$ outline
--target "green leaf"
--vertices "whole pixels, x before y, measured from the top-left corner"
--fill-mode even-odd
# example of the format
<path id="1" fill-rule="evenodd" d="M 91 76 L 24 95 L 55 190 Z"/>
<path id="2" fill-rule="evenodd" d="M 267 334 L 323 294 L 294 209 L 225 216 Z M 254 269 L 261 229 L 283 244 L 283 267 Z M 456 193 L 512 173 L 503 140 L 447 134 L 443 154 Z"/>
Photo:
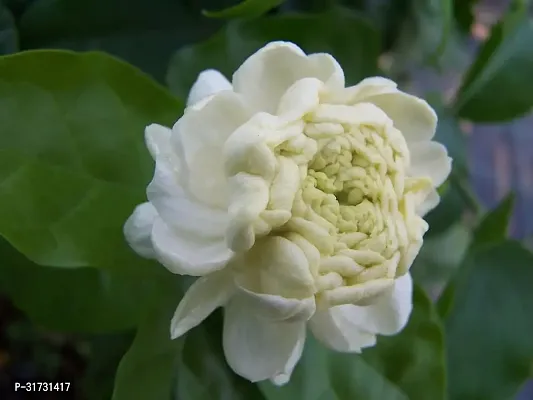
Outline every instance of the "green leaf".
<path id="1" fill-rule="evenodd" d="M 235 374 L 229 367 L 225 359 L 222 347 L 222 312 L 215 312 L 198 327 L 186 335 L 176 373 L 176 378 L 174 398 L 178 400 L 220 400 L 224 399 L 239 400 L 261 400 L 263 397 L 257 386 Z"/>
<path id="2" fill-rule="evenodd" d="M 131 347 L 120 363 L 115 384 L 112 400 L 167 400 L 174 398 L 181 400 L 216 400 L 220 399 L 245 400 L 260 400 L 262 396 L 256 386 L 234 374 L 226 363 L 222 349 L 221 315 L 217 312 L 183 337 L 174 341 L 170 340 L 170 321 L 183 292 L 184 283 L 182 278 L 177 278 L 168 274 L 158 281 L 158 291 L 153 297 L 153 302 L 146 315 L 146 319 L 140 324 L 136 337 Z"/>
<path id="3" fill-rule="evenodd" d="M 132 343 L 134 332 L 127 331 L 113 334 L 99 335 L 90 339 L 90 354 L 88 358 L 82 381 L 84 398 L 87 400 L 109 400 L 112 395 L 116 371 L 122 358 Z"/>
<path id="4" fill-rule="evenodd" d="M 258 17 L 281 4 L 286 0 L 244 0 L 243 2 L 231 7 L 218 11 L 203 11 L 204 15 L 211 18 L 253 18 Z"/>
<path id="5" fill-rule="evenodd" d="M 146 309 L 146 313 L 138 328 L 135 338 L 130 348 L 121 360 L 116 376 L 112 400 L 169 400 L 172 394 L 174 378 L 174 369 L 182 347 L 183 340 L 170 340 L 170 322 L 182 294 L 180 278 L 167 273 L 164 278 L 157 280 L 158 290 L 154 295 Z"/>
<path id="6" fill-rule="evenodd" d="M 0 180 L 4 188 L 0 193 L 0 234 L 31 260 L 42 265 L 70 267 L 127 265 L 138 260 L 123 239 L 122 226 L 136 205 L 145 201 L 145 189 L 153 173 L 153 163 L 144 143 L 144 127 L 153 122 L 170 125 L 180 116 L 182 104 L 136 69 L 102 53 L 79 54 L 61 51 L 34 51 L 0 58 Z"/>
<path id="7" fill-rule="evenodd" d="M 336 353 L 328 350 L 308 336 L 303 356 L 288 384 L 279 388 L 269 383 L 261 383 L 260 387 L 268 400 L 342 400 L 346 399 L 385 400 L 431 400 L 445 399 L 445 373 L 443 337 L 440 321 L 434 309 L 431 301 L 419 287 L 414 288 L 414 309 L 407 327 L 398 335 L 391 337 L 379 337 L 377 345 L 373 348 L 364 350 L 362 355 Z"/>
<path id="8" fill-rule="evenodd" d="M 444 338 L 442 324 L 431 300 L 421 288 L 415 285 L 413 296 L 414 308 L 407 325 L 401 333 L 395 336 L 378 338 L 378 345 L 363 352 L 363 358 L 389 381 L 393 383 L 405 393 L 410 400 L 442 400 L 446 398 L 446 382 Z"/>
<path id="9" fill-rule="evenodd" d="M 185 1 L 167 0 L 40 0 L 32 3 L 23 14 L 19 24 L 20 28 L 21 44 L 22 49 L 49 48 L 59 48 L 80 51 L 101 50 L 117 56 L 140 68 L 158 80 L 163 82 L 170 56 L 182 45 L 204 39 L 214 32 L 220 25 L 218 21 L 202 18 L 199 12 L 194 13 Z"/>
<path id="10" fill-rule="evenodd" d="M 413 0 L 409 2 L 409 11 L 400 28 L 396 33 L 396 39 L 394 43 L 393 53 L 394 57 L 393 74 L 401 74 L 426 62 L 437 66 L 439 62 L 444 56 L 451 58 L 450 52 L 456 50 L 449 46 L 452 29 L 452 7 L 451 0 Z"/>
<path id="11" fill-rule="evenodd" d="M 14 19 L 7 7 L 0 0 L 0 56 L 18 51 L 18 36 Z"/>
<path id="12" fill-rule="evenodd" d="M 513 211 L 514 199 L 514 195 L 511 193 L 502 200 L 495 209 L 486 214 L 474 231 L 474 241 L 472 244 L 473 249 L 477 249 L 478 247 L 492 244 L 501 241 L 507 237 L 508 230 Z"/>
<path id="13" fill-rule="evenodd" d="M 511 217 L 514 201 L 514 196 L 510 194 L 494 209 L 486 213 L 472 234 L 472 237 L 468 244 L 467 251 L 462 263 L 455 275 L 448 283 L 441 295 L 438 301 L 437 306 L 439 313 L 443 318 L 449 314 L 455 301 L 455 293 L 457 282 L 460 278 L 463 270 L 468 265 L 467 261 L 473 252 L 504 240 L 507 236 L 507 232 Z M 439 253 L 438 257 L 441 258 L 442 254 Z"/>
<path id="14" fill-rule="evenodd" d="M 494 122 L 510 120 L 528 113 L 533 105 L 533 82 L 530 77 L 533 69 L 533 49 L 530 43 L 530 39 L 533 34 L 533 23 L 524 10 L 512 10 L 500 22 L 493 27 L 490 36 L 480 49 L 474 62 L 466 74 L 457 98 L 455 107 L 459 116 L 476 122 Z"/>
<path id="15" fill-rule="evenodd" d="M 376 75 L 377 61 L 380 50 L 378 33 L 366 20 L 347 10 L 333 10 L 327 13 L 310 15 L 290 14 L 278 17 L 267 17 L 251 21 L 233 21 L 227 24 L 225 28 L 207 41 L 193 46 L 180 49 L 175 55 L 170 63 L 167 79 L 170 89 L 179 96 L 185 97 L 200 71 L 209 68 L 216 68 L 229 78 L 246 58 L 270 41 L 279 40 L 292 41 L 299 45 L 307 52 L 327 52 L 332 54 L 344 68 L 347 82 L 353 84 L 366 77 Z"/>
<path id="16" fill-rule="evenodd" d="M 289 383 L 281 387 L 277 387 L 268 382 L 261 382 L 259 385 L 267 400 L 342 400 L 347 399 L 384 400 L 409 400 L 406 394 L 393 384 L 361 358 L 359 355 L 351 354 L 336 353 L 327 349 L 309 334 L 307 338 L 304 352 L 293 374 Z"/>
<path id="17" fill-rule="evenodd" d="M 4 240 L 0 238 L 0 290 L 36 324 L 57 331 L 84 333 L 98 333 L 121 330 L 136 327 L 143 310 L 143 303 L 157 290 L 152 281 L 163 268 L 150 265 L 136 266 L 129 265 L 127 269 L 105 269 L 87 268 L 65 269 L 37 266 L 14 249 Z M 150 266 L 157 268 L 151 271 Z"/>
<path id="18" fill-rule="evenodd" d="M 417 256 L 410 270 L 414 280 L 423 286 L 427 291 L 433 295 L 440 293 L 447 283 L 454 275 L 463 261 L 470 244 L 472 235 L 470 230 L 460 223 L 456 223 L 452 227 L 442 234 L 425 237 L 423 246 L 420 252 Z"/>
<path id="19" fill-rule="evenodd" d="M 531 362 L 533 358 L 533 318 L 531 312 L 533 308 L 533 292 L 530 287 L 533 280 L 533 255 L 516 242 L 504 241 L 492 246 L 473 253 L 460 271 L 456 284 L 454 301 L 446 321 L 446 339 L 448 358 L 449 394 L 451 400 L 473 399 L 496 400 L 513 398 L 530 374 Z"/>

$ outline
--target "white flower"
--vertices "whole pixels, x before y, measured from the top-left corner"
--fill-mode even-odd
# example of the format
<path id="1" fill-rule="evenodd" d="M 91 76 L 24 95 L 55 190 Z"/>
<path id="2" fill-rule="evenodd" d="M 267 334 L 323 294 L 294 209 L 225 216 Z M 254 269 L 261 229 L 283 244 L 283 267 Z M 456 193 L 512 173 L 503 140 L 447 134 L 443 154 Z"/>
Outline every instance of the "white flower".
<path id="1" fill-rule="evenodd" d="M 431 141 L 436 127 L 436 115 L 425 101 L 399 91 L 394 82 L 377 76 L 345 89 L 343 70 L 330 54 L 306 54 L 292 43 L 270 43 L 249 58 L 235 73 L 231 84 L 216 70 L 202 72 L 191 91 L 186 111 L 171 130 L 154 124 L 146 128 L 146 143 L 156 162 L 156 173 L 147 191 L 149 203 L 140 205 L 125 225 L 125 234 L 132 247 L 145 257 L 154 257 L 174 273 L 199 276 L 180 303 L 171 324 L 172 337 L 178 337 L 200 323 L 217 307 L 225 307 L 223 342 L 227 361 L 236 373 L 252 381 L 271 379 L 279 385 L 287 382 L 302 352 L 308 323 L 315 337 L 339 352 L 357 352 L 376 343 L 376 335 L 394 335 L 406 325 L 412 308 L 412 282 L 408 271 L 423 242 L 423 236 L 428 227 L 422 216 L 440 201 L 435 188 L 445 182 L 452 164 L 444 146 Z"/>

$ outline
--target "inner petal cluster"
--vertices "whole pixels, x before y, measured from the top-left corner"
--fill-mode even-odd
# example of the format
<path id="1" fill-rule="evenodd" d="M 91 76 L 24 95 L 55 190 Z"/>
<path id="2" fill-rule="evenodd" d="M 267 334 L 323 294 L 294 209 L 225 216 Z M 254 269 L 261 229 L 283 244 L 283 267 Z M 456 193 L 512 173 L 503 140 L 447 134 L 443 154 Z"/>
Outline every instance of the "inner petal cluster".
<path id="1" fill-rule="evenodd" d="M 369 103 L 345 104 L 323 104 L 318 101 L 297 118 L 289 119 L 261 113 L 237 130 L 226 144 L 226 168 L 233 195 L 229 208 L 232 220 L 227 243 L 236 251 L 247 251 L 261 238 L 275 236 L 287 239 L 300 249 L 307 259 L 306 269 L 313 279 L 313 286 L 306 285 L 300 293 L 313 293 L 319 307 L 331 307 L 343 304 L 368 304 L 376 297 L 392 287 L 396 278 L 405 274 L 419 249 L 428 225 L 415 211 L 433 187 L 431 179 L 409 176 L 410 152 L 404 136 L 394 125 L 392 120 L 376 105 Z M 309 276 L 302 276 L 302 282 L 309 282 Z M 269 284 L 269 292 L 276 291 L 275 286 Z M 298 115 L 289 110 L 285 115 Z"/>
<path id="2" fill-rule="evenodd" d="M 341 108 L 351 114 L 360 111 L 354 106 L 330 106 L 332 118 L 309 114 L 304 132 L 309 136 L 317 138 L 318 150 L 308 166 L 292 208 L 292 217 L 285 228 L 297 232 L 320 250 L 321 257 L 316 277 L 317 296 L 328 306 L 344 304 L 360 304 L 390 287 L 395 278 L 403 274 L 408 266 L 401 265 L 412 243 L 420 241 L 428 226 L 415 212 L 416 198 L 410 194 L 427 190 L 431 187 L 431 180 L 423 178 L 411 178 L 406 175 L 409 164 L 409 150 L 401 132 L 394 128 L 389 118 L 377 123 L 354 124 L 338 118 L 335 107 Z M 312 230 L 306 222 L 313 222 Z"/>

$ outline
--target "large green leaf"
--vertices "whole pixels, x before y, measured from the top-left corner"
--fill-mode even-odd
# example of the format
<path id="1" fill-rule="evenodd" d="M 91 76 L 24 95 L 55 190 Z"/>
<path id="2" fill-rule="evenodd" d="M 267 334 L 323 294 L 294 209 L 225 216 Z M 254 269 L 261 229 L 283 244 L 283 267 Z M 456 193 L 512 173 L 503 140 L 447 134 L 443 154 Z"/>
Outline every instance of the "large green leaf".
<path id="1" fill-rule="evenodd" d="M 154 287 L 154 280 L 164 269 L 150 264 L 136 265 L 121 269 L 103 269 L 89 268 L 61 269 L 36 265 L 15 250 L 4 240 L 0 238 L 0 290 L 35 323 L 52 330 L 85 333 L 94 333 L 120 330 L 135 327 L 142 312 L 143 302 L 158 289 Z"/>
<path id="2" fill-rule="evenodd" d="M 131 345 L 134 337 L 134 331 L 126 331 L 112 334 L 99 335 L 92 337 L 89 343 L 90 349 L 90 354 L 87 359 L 87 363 L 82 382 L 83 386 L 84 399 L 89 400 L 109 400 L 112 396 L 116 371 L 121 360 Z"/>
<path id="3" fill-rule="evenodd" d="M 514 9 L 492 28 L 491 35 L 481 48 L 474 62 L 465 76 L 464 80 L 456 101 L 456 110 L 461 117 L 478 122 L 494 122 L 514 119 L 525 114 L 530 111 L 533 104 L 533 81 L 530 74 L 533 69 L 533 49 L 530 40 L 533 35 L 533 21 L 529 18 L 525 9 Z"/>
<path id="4" fill-rule="evenodd" d="M 360 13 L 371 20 L 373 24 L 382 32 L 382 51 L 385 53 L 390 51 L 392 46 L 397 42 L 399 34 L 407 20 L 411 16 L 413 9 L 411 0 L 338 0 L 335 2 L 341 4 Z M 313 0 L 292 0 L 291 4 L 295 3 L 305 5 Z M 334 3 L 327 0 L 315 0 L 315 2 L 326 6 Z M 305 8 L 301 7 L 304 11 L 308 11 Z"/>
<path id="5" fill-rule="evenodd" d="M 449 281 L 437 303 L 439 314 L 443 317 L 447 316 L 451 310 L 455 300 L 455 292 L 458 280 L 460 280 L 466 265 L 468 265 L 467 260 L 475 251 L 502 241 L 507 237 L 508 228 L 512 214 L 512 210 L 514 202 L 514 196 L 508 195 L 496 208 L 486 213 L 476 227 L 472 235 L 471 240 L 467 241 L 460 246 L 456 246 L 455 253 L 466 251 L 462 260 L 460 268 L 450 281 Z M 441 253 L 436 253 L 439 260 L 445 259 Z M 465 249 L 466 244 L 469 247 Z M 442 250 L 447 251 L 444 247 Z M 450 249 L 450 252 L 454 250 Z"/>
<path id="6" fill-rule="evenodd" d="M 251 18 L 258 17 L 284 2 L 286 0 L 245 0 L 234 6 L 218 11 L 204 11 L 204 15 L 214 18 Z"/>
<path id="7" fill-rule="evenodd" d="M 390 337 L 379 337 L 377 346 L 363 352 L 363 358 L 389 381 L 393 383 L 405 393 L 410 400 L 442 400 L 446 398 L 446 382 L 444 346 L 444 337 L 440 320 L 431 300 L 421 288 L 415 286 L 413 297 L 414 308 L 407 326 L 400 334 Z"/>
<path id="8" fill-rule="evenodd" d="M 136 69 L 102 53 L 79 54 L 60 51 L 34 51 L 0 58 L 0 180 L 3 186 L 0 195 L 0 234 L 31 260 L 42 265 L 74 267 L 127 265 L 137 260 L 125 243 L 122 232 L 123 223 L 136 205 L 145 199 L 145 189 L 153 172 L 153 163 L 144 144 L 143 127 L 153 122 L 169 125 L 180 115 L 182 104 Z"/>
<path id="9" fill-rule="evenodd" d="M 420 284 L 434 297 L 441 293 L 447 283 L 454 275 L 462 263 L 468 250 L 472 235 L 471 231 L 461 223 L 457 223 L 445 232 L 438 235 L 433 235 L 424 239 L 424 245 L 415 260 L 411 269 L 414 280 Z"/>
<path id="10" fill-rule="evenodd" d="M 186 5 L 186 1 L 174 0 L 40 0 L 33 3 L 22 16 L 20 23 L 21 45 L 23 49 L 44 48 L 61 48 L 80 51 L 95 50 L 102 50 L 117 56 L 137 66 L 160 81 L 164 79 L 168 62 L 173 52 L 182 45 L 200 40 L 213 33 L 220 24 L 216 21 L 202 18 L 199 12 L 194 12 Z"/>
<path id="11" fill-rule="evenodd" d="M 267 17 L 250 21 L 232 21 L 221 31 L 207 41 L 193 46 L 180 49 L 173 58 L 169 67 L 167 81 L 172 91 L 179 96 L 185 97 L 199 72 L 208 68 L 218 69 L 229 78 L 246 58 L 268 42 L 276 40 L 283 40 L 295 42 L 308 52 L 327 52 L 332 54 L 344 68 L 347 82 L 354 83 L 363 78 L 375 74 L 379 49 L 379 34 L 366 20 L 347 10 L 335 9 L 327 13 L 310 15 L 290 14 L 282 16 Z"/>
<path id="12" fill-rule="evenodd" d="M 455 283 L 454 300 L 446 321 L 446 339 L 448 358 L 449 394 L 451 400 L 500 400 L 513 398 L 530 374 L 533 357 L 533 316 L 531 312 L 533 308 L 533 292 L 530 287 L 533 280 L 533 255 L 516 242 L 503 241 L 498 244 L 481 249 L 471 255 L 461 269 Z"/>
<path id="13" fill-rule="evenodd" d="M 474 232 L 474 240 L 472 244 L 472 250 L 474 250 L 481 246 L 485 246 L 493 244 L 503 240 L 507 237 L 512 215 L 514 203 L 514 194 L 510 194 L 504 198 L 496 208 L 485 215 L 476 228 Z"/>
<path id="14" fill-rule="evenodd" d="M 18 36 L 14 19 L 10 12 L 1 0 L 0 3 L 0 56 L 18 51 Z"/>
<path id="15" fill-rule="evenodd" d="M 289 383 L 281 387 L 277 387 L 268 382 L 262 382 L 260 386 L 267 400 L 339 400 L 350 399 L 381 400 L 409 400 L 408 396 L 367 363 L 358 355 L 337 353 L 330 351 L 315 340 L 312 336 L 308 335 L 303 355 L 293 374 Z"/>
<path id="16" fill-rule="evenodd" d="M 327 350 L 309 336 L 304 354 L 289 383 L 285 386 L 278 388 L 268 383 L 261 384 L 261 388 L 269 400 L 341 400 L 348 399 L 383 400 L 437 400 L 445 398 L 445 373 L 443 337 L 440 321 L 431 302 L 422 289 L 415 287 L 413 300 L 414 309 L 407 327 L 399 334 L 393 337 L 379 337 L 376 347 L 364 350 L 362 356 L 351 354 L 341 354 Z"/>
<path id="17" fill-rule="evenodd" d="M 145 315 L 139 326 L 134 340 L 130 348 L 120 362 L 116 377 L 112 400 L 169 400 L 172 394 L 174 378 L 174 370 L 184 341 L 180 340 L 171 341 L 170 336 L 170 321 L 182 294 L 180 279 L 168 273 L 162 278 L 157 281 L 158 289 L 147 306 Z"/>
<path id="18" fill-rule="evenodd" d="M 452 29 L 452 0 L 412 0 L 407 2 L 409 10 L 406 17 L 402 22 L 401 26 L 396 33 L 393 50 L 394 60 L 391 73 L 395 75 L 405 73 L 414 67 L 419 67 L 420 63 L 428 62 L 436 65 L 445 54 L 450 59 L 453 48 L 449 46 Z"/>
<path id="19" fill-rule="evenodd" d="M 177 278 L 167 274 L 166 279 L 159 280 L 158 292 L 154 295 L 151 309 L 148 309 L 146 318 L 140 325 L 135 339 L 131 347 L 120 363 L 112 400 L 168 400 L 172 397 L 178 400 L 220 400 L 224 399 L 241 400 L 260 400 L 262 396 L 256 386 L 234 374 L 226 363 L 222 350 L 221 315 L 217 312 L 199 326 L 194 328 L 182 338 L 172 341 L 170 337 L 170 321 L 183 291 L 183 278 Z"/>

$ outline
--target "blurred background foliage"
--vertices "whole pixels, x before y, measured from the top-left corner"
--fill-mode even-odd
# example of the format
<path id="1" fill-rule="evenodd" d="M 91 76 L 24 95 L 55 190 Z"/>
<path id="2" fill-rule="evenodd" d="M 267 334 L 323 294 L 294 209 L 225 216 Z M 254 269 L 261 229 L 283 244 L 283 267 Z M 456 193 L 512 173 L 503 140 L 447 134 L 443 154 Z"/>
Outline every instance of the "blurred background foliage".
<path id="1" fill-rule="evenodd" d="M 412 271 L 416 280 L 436 303 L 436 307 L 420 287 L 415 290 L 415 311 L 406 331 L 397 337 L 383 339 L 361 357 L 326 353 L 311 341 L 290 385 L 278 390 L 268 384 L 255 386 L 232 375 L 223 360 L 219 340 L 220 314 L 210 317 L 205 326 L 179 342 L 167 340 L 168 322 L 183 289 L 152 263 L 132 259 L 130 253 L 117 256 L 126 268 L 92 268 L 110 261 L 98 253 L 79 269 L 71 260 L 61 264 L 23 235 L 0 244 L 0 398 L 7 400 L 30 398 L 13 392 L 13 381 L 36 380 L 71 381 L 73 390 L 66 394 L 51 393 L 47 399 L 130 400 L 188 399 L 345 399 L 358 397 L 363 400 L 416 399 L 484 400 L 533 399 L 533 391 L 523 387 L 533 368 L 533 290 L 533 257 L 529 251 L 533 234 L 533 156 L 533 119 L 529 114 L 533 105 L 533 26 L 529 1 L 475 0 L 202 0 L 0 0 L 0 56 L 33 49 L 99 50 L 131 63 L 183 100 L 200 70 L 214 67 L 229 76 L 249 55 L 270 40 L 296 41 L 306 52 L 324 51 L 333 54 L 344 68 L 349 85 L 367 76 L 384 75 L 396 80 L 402 89 L 427 98 L 439 114 L 437 140 L 445 144 L 454 160 L 452 175 L 441 189 L 442 203 L 427 216 L 431 228 Z M 168 97 L 138 118 L 146 123 L 154 120 L 171 122 L 183 105 Z M 61 69 L 52 57 L 27 69 L 41 76 L 53 75 L 57 86 L 72 78 L 69 69 Z M 126 80 L 115 91 L 138 107 L 135 97 L 157 92 L 144 81 L 129 87 Z M 0 122 L 29 103 L 47 108 L 30 93 L 16 105 L 0 102 Z M 151 172 L 150 164 L 135 177 L 120 177 L 143 188 Z M 0 207 L 14 208 L 5 180 Z M 106 214 L 121 222 L 130 210 L 123 207 L 117 215 L 111 207 Z M 135 76 L 126 66 L 116 65 L 113 76 Z M 4 75 L 18 77 L 15 67 L 0 67 L 0 85 Z M 126 162 L 106 167 L 131 170 Z M 39 121 L 33 121 L 26 129 L 39 130 Z M 0 178 L 5 179 L 4 170 L 0 159 Z M 112 100 L 104 104 L 114 112 Z M 105 251 L 118 251 L 108 243 Z M 12 233 L 20 228 L 11 221 Z M 327 369 L 313 368 L 322 363 Z"/>

